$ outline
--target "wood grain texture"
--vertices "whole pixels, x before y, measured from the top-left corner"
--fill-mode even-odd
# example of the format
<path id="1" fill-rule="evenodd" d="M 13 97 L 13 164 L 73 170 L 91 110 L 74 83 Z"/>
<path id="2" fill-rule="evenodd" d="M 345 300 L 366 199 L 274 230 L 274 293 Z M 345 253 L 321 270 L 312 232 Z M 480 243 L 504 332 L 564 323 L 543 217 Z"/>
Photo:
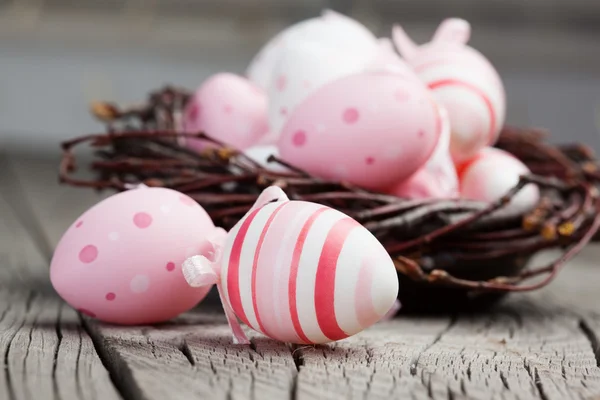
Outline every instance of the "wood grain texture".
<path id="1" fill-rule="evenodd" d="M 0 352 L 3 356 L 5 365 L 4 373 L 0 374 L 0 398 L 10 400 L 58 399 L 65 400 L 83 399 L 88 400 L 115 400 L 120 398 L 111 381 L 108 373 L 96 353 L 90 337 L 84 332 L 78 315 L 47 290 L 33 290 L 23 287 L 16 287 L 11 290 L 7 288 L 0 290 Z"/>
<path id="2" fill-rule="evenodd" d="M 109 398 L 117 395 L 99 358 L 105 363 L 122 398 L 135 400 L 208 398 L 215 399 L 451 399 L 600 399 L 600 296 L 598 289 L 600 247 L 590 246 L 545 290 L 531 294 L 513 295 L 494 309 L 482 314 L 439 316 L 404 316 L 378 324 L 356 336 L 334 344 L 319 346 L 287 346 L 248 331 L 252 339 L 251 346 L 233 345 L 227 325 L 219 306 L 206 301 L 197 309 L 165 324 L 139 327 L 116 327 L 85 319 L 83 330 L 75 313 L 52 297 L 47 287 L 47 270 L 40 274 L 36 268 L 16 279 L 23 271 L 14 266 L 3 271 L 9 282 L 19 282 L 27 288 L 20 293 L 0 288 L 0 351 L 5 353 L 9 372 L 0 379 L 0 398 L 30 398 L 33 388 L 50 393 L 49 398 Z M 49 244 L 56 243 L 65 227 L 94 202 L 89 192 L 53 187 L 43 166 L 24 163 L 19 169 L 20 178 Z M 24 271 L 45 260 L 39 254 L 28 260 L 22 253 L 34 254 L 35 240 L 23 237 L 17 219 L 0 220 L 0 232 L 21 232 L 10 244 L 0 244 L 0 261 L 4 267 L 19 262 Z M 56 348 L 65 368 L 52 368 Z M 42 201 L 45 192 L 55 201 Z M 86 330 L 93 340 L 97 355 Z"/>
<path id="3" fill-rule="evenodd" d="M 89 320 L 88 324 L 95 339 L 103 348 L 103 356 L 120 377 L 119 386 L 130 399 L 184 399 L 199 398 L 224 399 L 281 399 L 290 397 L 297 371 L 290 348 L 284 344 L 253 335 L 249 332 L 252 345 L 231 345 L 231 338 L 226 321 L 222 315 L 210 310 L 190 312 L 170 323 L 154 327 L 119 327 L 102 324 Z"/>

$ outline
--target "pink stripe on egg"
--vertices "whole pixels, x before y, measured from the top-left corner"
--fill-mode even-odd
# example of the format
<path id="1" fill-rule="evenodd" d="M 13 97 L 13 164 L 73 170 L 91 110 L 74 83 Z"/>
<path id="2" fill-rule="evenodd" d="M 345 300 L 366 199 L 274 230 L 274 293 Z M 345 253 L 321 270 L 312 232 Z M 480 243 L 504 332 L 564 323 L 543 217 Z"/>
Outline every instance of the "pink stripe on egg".
<path id="1" fill-rule="evenodd" d="M 306 221 L 319 206 L 315 203 L 312 207 L 308 207 L 302 202 L 292 202 L 279 212 L 266 236 L 262 253 L 259 259 L 257 282 L 257 301 L 263 324 L 272 337 L 284 342 L 298 343 L 300 339 L 297 334 L 292 321 L 289 300 L 289 281 L 293 252 L 298 237 Z"/>
<path id="2" fill-rule="evenodd" d="M 335 311 L 335 279 L 337 264 L 343 246 L 348 236 L 353 229 L 359 226 L 352 218 L 344 218 L 335 223 L 328 235 L 320 255 L 318 268 L 316 273 L 315 292 L 315 307 L 319 326 L 325 336 L 332 340 L 338 340 L 349 337 L 340 327 L 336 318 Z"/>
<path id="3" fill-rule="evenodd" d="M 252 271 L 251 293 L 252 297 L 252 302 L 253 306 L 259 329 L 262 332 L 269 336 L 269 333 L 265 329 L 260 316 L 257 303 L 257 292 L 256 288 L 257 284 L 257 277 L 259 256 L 267 233 L 274 219 L 282 208 L 290 202 L 284 202 L 280 205 L 272 212 L 264 226 L 259 239 L 257 246 L 255 250 Z"/>
<path id="4" fill-rule="evenodd" d="M 322 207 L 313 213 L 305 223 L 300 233 L 294 249 L 290 271 L 289 288 L 289 293 L 290 311 L 293 325 L 300 339 L 305 343 L 312 343 L 310 341 L 302 329 L 299 319 L 296 297 L 298 269 L 301 255 L 309 230 L 319 215 L 328 210 L 330 208 Z"/>
<path id="5" fill-rule="evenodd" d="M 372 293 L 373 269 L 378 267 L 369 256 L 364 258 L 359 272 L 357 284 L 355 290 L 355 302 L 354 306 L 356 311 L 357 319 L 362 328 L 366 328 L 373 323 L 373 317 L 378 314 L 373 305 L 372 298 Z"/>
<path id="6" fill-rule="evenodd" d="M 446 79 L 429 83 L 429 88 L 433 90 L 440 87 L 451 86 L 458 86 L 466 89 L 474 93 L 482 99 L 485 104 L 489 114 L 490 118 L 490 125 L 488 135 L 488 144 L 494 140 L 495 135 L 496 119 L 496 115 L 492 103 L 486 94 L 478 88 L 470 83 L 454 79 Z"/>
<path id="7" fill-rule="evenodd" d="M 229 262 L 227 281 L 227 290 L 231 306 L 235 313 L 246 325 L 251 326 L 244 311 L 239 286 L 239 273 L 241 254 L 244 240 L 252 222 L 261 208 L 258 208 L 251 213 L 243 222 L 234 240 L 231 251 Z"/>

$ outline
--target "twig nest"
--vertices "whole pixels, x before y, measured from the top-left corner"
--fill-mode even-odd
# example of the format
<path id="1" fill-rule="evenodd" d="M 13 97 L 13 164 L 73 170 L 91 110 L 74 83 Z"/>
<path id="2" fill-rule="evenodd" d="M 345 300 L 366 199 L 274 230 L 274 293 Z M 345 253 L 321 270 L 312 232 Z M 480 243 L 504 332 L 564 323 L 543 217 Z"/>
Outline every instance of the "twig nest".
<path id="1" fill-rule="evenodd" d="M 394 41 L 402 55 L 433 92 L 437 100 L 448 109 L 452 128 L 451 153 L 456 162 L 462 162 L 474 156 L 480 148 L 494 144 L 504 123 L 506 106 L 505 93 L 502 81 L 494 67 L 480 52 L 466 45 L 470 36 L 470 26 L 468 22 L 460 19 L 449 19 L 444 21 L 436 31 L 432 41 L 421 46 L 416 46 L 400 26 L 395 26 L 393 32 Z"/>
<path id="2" fill-rule="evenodd" d="M 294 48 L 300 43 L 312 43 L 328 49 L 332 52 L 337 51 L 342 53 L 362 55 L 371 53 L 377 47 L 377 39 L 368 29 L 357 21 L 331 10 L 325 10 L 319 17 L 308 19 L 297 23 L 283 30 L 265 44 L 252 60 L 246 72 L 246 76 L 252 81 L 266 90 L 269 88 L 275 73 L 276 66 L 280 59 L 282 50 L 286 48 Z"/>
<path id="3" fill-rule="evenodd" d="M 279 149 L 274 145 L 255 145 L 243 151 L 245 156 L 251 159 L 262 167 L 268 170 L 276 172 L 290 172 L 289 169 L 280 164 L 276 162 L 269 162 L 269 157 L 273 156 L 279 158 Z"/>
<path id="4" fill-rule="evenodd" d="M 246 79 L 231 73 L 219 73 L 206 80 L 199 88 L 188 103 L 185 110 L 183 123 L 185 131 L 192 133 L 201 132 L 210 132 L 211 137 L 237 149 L 245 149 L 260 140 L 268 131 L 267 108 L 267 97 L 264 91 Z M 185 144 L 200 151 L 208 145 L 207 141 L 196 139 L 187 139 Z"/>
<path id="5" fill-rule="evenodd" d="M 462 198 L 491 202 L 499 199 L 511 189 L 517 185 L 520 176 L 530 174 L 528 167 L 508 152 L 495 148 L 484 148 L 478 152 L 476 156 L 457 166 L 460 183 L 460 190 Z M 514 215 L 525 213 L 533 209 L 540 199 L 539 189 L 530 183 L 512 198 L 506 208 L 506 212 Z"/>
<path id="6" fill-rule="evenodd" d="M 346 181 L 368 189 L 384 188 L 411 175 L 425 163 L 432 153 L 439 139 L 440 127 L 436 107 L 429 92 L 421 84 L 394 74 L 370 73 L 361 73 L 337 80 L 321 87 L 298 106 L 284 128 L 278 144 L 283 160 L 316 176 L 337 181 Z"/>
<path id="7" fill-rule="evenodd" d="M 449 152 L 450 136 L 450 123 L 447 112 L 443 107 L 439 107 L 439 115 L 441 127 L 441 135 L 436 147 L 432 155 L 426 163 L 414 174 L 407 179 L 398 183 L 389 190 L 390 193 L 402 198 L 415 199 L 447 199 L 459 197 L 459 185 L 457 173 Z"/>

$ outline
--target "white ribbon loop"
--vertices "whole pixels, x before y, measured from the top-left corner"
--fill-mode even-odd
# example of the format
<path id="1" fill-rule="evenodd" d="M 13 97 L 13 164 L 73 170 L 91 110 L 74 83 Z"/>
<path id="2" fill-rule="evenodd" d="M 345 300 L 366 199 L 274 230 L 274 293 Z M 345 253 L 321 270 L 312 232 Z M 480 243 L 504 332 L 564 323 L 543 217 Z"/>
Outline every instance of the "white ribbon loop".
<path id="1" fill-rule="evenodd" d="M 196 255 L 185 260 L 182 266 L 183 275 L 188 284 L 193 287 L 199 287 L 216 284 L 218 281 L 218 276 L 214 269 L 213 263 L 207 258 L 201 255 Z"/>

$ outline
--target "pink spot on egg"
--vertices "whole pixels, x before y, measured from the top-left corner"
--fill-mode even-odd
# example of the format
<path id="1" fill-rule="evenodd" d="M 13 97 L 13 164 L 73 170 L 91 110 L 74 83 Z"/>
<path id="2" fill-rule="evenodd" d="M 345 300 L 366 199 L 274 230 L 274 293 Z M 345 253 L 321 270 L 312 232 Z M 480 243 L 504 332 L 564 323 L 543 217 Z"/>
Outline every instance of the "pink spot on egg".
<path id="1" fill-rule="evenodd" d="M 400 102 L 404 102 L 409 100 L 411 96 L 410 95 L 408 92 L 402 89 L 398 89 L 395 93 L 394 95 L 396 100 Z"/>
<path id="2" fill-rule="evenodd" d="M 189 119 L 194 120 L 195 120 L 199 117 L 201 109 L 201 108 L 200 104 L 196 103 L 194 104 L 192 104 L 188 109 L 187 115 Z"/>
<path id="3" fill-rule="evenodd" d="M 195 200 L 190 197 L 185 195 L 181 195 L 179 198 L 180 202 L 187 206 L 191 206 L 189 207 L 196 205 L 196 204 Z"/>
<path id="4" fill-rule="evenodd" d="M 375 160 L 374 157 L 367 157 L 365 161 L 367 165 L 371 165 L 374 164 Z"/>
<path id="5" fill-rule="evenodd" d="M 78 309 L 79 312 L 86 315 L 91 317 L 94 318 L 96 317 L 96 314 L 86 309 L 82 308 Z"/>
<path id="6" fill-rule="evenodd" d="M 311 83 L 309 81 L 305 81 L 304 80 L 303 85 L 305 89 L 309 89 L 311 87 Z"/>
<path id="7" fill-rule="evenodd" d="M 225 105 L 223 109 L 226 114 L 231 114 L 233 109 L 231 105 L 227 104 L 228 105 Z"/>
<path id="8" fill-rule="evenodd" d="M 136 226 L 141 229 L 144 229 L 149 227 L 152 223 L 152 217 L 147 213 L 143 212 L 139 212 L 134 215 L 133 221 Z"/>
<path id="9" fill-rule="evenodd" d="M 418 133 L 418 137 L 421 138 L 425 136 L 425 132 L 423 130 L 419 130 Z"/>
<path id="10" fill-rule="evenodd" d="M 136 275 L 130 282 L 130 288 L 133 293 L 143 293 L 147 291 L 149 287 L 150 281 L 147 275 Z"/>
<path id="11" fill-rule="evenodd" d="M 92 245 L 87 245 L 80 251 L 79 256 L 79 260 L 84 263 L 90 263 L 94 261 L 97 257 L 98 255 L 98 250 L 96 246 Z"/>
<path id="12" fill-rule="evenodd" d="M 281 92 L 281 91 L 285 90 L 287 84 L 287 80 L 286 76 L 282 75 L 277 78 L 276 85 L 277 90 Z"/>
<path id="13" fill-rule="evenodd" d="M 280 114 L 284 116 L 287 115 L 287 108 L 285 107 L 281 107 L 280 112 Z"/>
<path id="14" fill-rule="evenodd" d="M 352 124 L 358 121 L 359 117 L 359 113 L 357 109 L 355 108 L 348 108 L 344 111 L 343 115 L 343 119 L 346 123 L 351 124 Z"/>
<path id="15" fill-rule="evenodd" d="M 108 293 L 107 293 L 105 297 L 107 301 L 113 301 L 116 297 L 115 293 L 110 292 Z"/>
<path id="16" fill-rule="evenodd" d="M 173 271 L 175 268 L 175 264 L 172 262 L 168 262 L 166 265 L 167 272 L 168 271 Z"/>
<path id="17" fill-rule="evenodd" d="M 81 227 L 83 223 L 83 221 L 79 221 L 75 226 L 77 228 Z"/>
<path id="18" fill-rule="evenodd" d="M 293 136 L 292 141 L 294 145 L 298 147 L 303 146 L 306 142 L 306 132 L 302 130 L 298 130 Z"/>

